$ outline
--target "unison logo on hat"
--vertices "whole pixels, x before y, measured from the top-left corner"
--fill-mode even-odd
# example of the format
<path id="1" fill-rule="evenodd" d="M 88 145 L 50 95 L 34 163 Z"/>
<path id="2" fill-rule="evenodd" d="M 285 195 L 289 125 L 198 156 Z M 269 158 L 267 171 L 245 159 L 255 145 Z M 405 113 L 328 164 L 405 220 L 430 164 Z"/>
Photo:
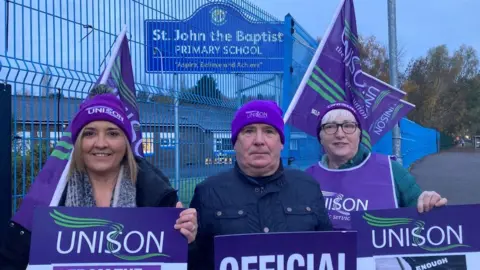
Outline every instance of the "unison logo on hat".
<path id="1" fill-rule="evenodd" d="M 258 110 L 254 110 L 252 111 L 246 111 L 246 114 L 247 118 L 264 118 L 264 119 L 268 117 L 268 114 L 266 112 L 256 111 Z"/>
<path id="2" fill-rule="evenodd" d="M 91 114 L 102 113 L 110 115 L 115 118 L 123 122 L 124 120 L 123 116 L 122 116 L 117 112 L 111 108 L 110 107 L 100 106 L 94 106 L 96 107 L 91 107 L 87 109 L 87 111 L 89 115 Z"/>

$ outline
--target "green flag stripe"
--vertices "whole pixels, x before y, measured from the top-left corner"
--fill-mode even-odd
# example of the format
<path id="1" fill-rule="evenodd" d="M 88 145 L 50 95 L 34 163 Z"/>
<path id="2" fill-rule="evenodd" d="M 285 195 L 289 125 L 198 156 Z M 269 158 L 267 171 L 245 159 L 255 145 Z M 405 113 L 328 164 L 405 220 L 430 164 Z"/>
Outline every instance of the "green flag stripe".
<path id="1" fill-rule="evenodd" d="M 311 80 L 310 80 L 306 83 L 317 92 L 325 99 L 331 103 L 333 103 L 336 101 L 326 93 L 317 85 Z"/>
<path id="2" fill-rule="evenodd" d="M 58 159 L 63 160 L 68 160 L 70 156 L 70 153 L 64 153 L 59 150 L 55 149 L 52 153 L 51 156 L 57 157 Z"/>
<path id="3" fill-rule="evenodd" d="M 352 33 L 350 26 L 348 22 L 348 20 L 344 20 L 346 31 L 348 36 L 352 42 L 353 43 L 356 45 L 358 44 L 358 40 L 356 36 Z"/>
<path id="4" fill-rule="evenodd" d="M 351 89 L 354 94 L 358 96 L 358 97 L 363 99 L 364 98 L 362 94 L 356 89 L 352 87 Z"/>
<path id="5" fill-rule="evenodd" d="M 348 33 L 347 34 L 348 39 L 352 42 L 355 47 L 359 46 L 358 45 L 358 41 L 354 35 L 350 32 Z"/>
<path id="6" fill-rule="evenodd" d="M 321 76 L 329 83 L 344 97 L 346 96 L 345 93 L 345 91 L 333 80 L 317 66 L 315 66 L 315 70 L 320 73 Z"/>
<path id="7" fill-rule="evenodd" d="M 323 89 L 325 89 L 338 100 L 342 100 L 343 99 L 335 90 L 330 87 L 319 77 L 316 74 L 312 73 L 312 75 L 313 79 L 323 87 Z"/>
<path id="8" fill-rule="evenodd" d="M 392 115 L 391 119 L 395 118 L 396 116 L 404 105 L 403 104 L 399 104 L 401 105 L 397 106 L 397 109 L 396 107 Z"/>
<path id="9" fill-rule="evenodd" d="M 135 109 L 136 107 L 135 97 L 132 92 L 125 84 L 122 78 L 120 70 L 120 59 L 118 58 L 115 62 L 114 66 L 112 68 L 112 76 L 117 83 L 118 88 L 123 98 L 124 97 Z"/>
<path id="10" fill-rule="evenodd" d="M 134 94 L 124 82 L 121 73 L 121 67 L 120 58 L 117 58 L 117 59 L 113 68 L 114 72 L 113 71 L 113 76 L 119 87 L 119 91 L 121 91 L 122 95 L 130 102 L 133 107 L 136 107 L 135 96 Z"/>
<path id="11" fill-rule="evenodd" d="M 375 110 L 381 102 L 389 93 L 388 91 L 382 91 L 377 97 L 374 103 L 372 110 Z"/>
<path id="12" fill-rule="evenodd" d="M 117 82 L 118 88 L 124 98 L 135 108 L 136 108 L 136 104 L 135 97 L 132 92 L 125 84 L 122 78 L 120 70 L 120 58 L 117 58 L 113 67 L 112 68 L 112 75 L 116 82 Z"/>
<path id="13" fill-rule="evenodd" d="M 370 136 L 368 132 L 366 130 L 362 130 L 362 136 L 368 139 L 369 140 L 370 140 Z"/>
<path id="14" fill-rule="evenodd" d="M 370 149 L 371 149 L 371 146 L 370 141 L 365 138 L 363 138 L 362 141 L 363 144 Z"/>
<path id="15" fill-rule="evenodd" d="M 57 144 L 57 146 L 60 146 L 64 148 L 69 150 L 73 148 L 73 145 L 64 141 L 59 141 Z"/>

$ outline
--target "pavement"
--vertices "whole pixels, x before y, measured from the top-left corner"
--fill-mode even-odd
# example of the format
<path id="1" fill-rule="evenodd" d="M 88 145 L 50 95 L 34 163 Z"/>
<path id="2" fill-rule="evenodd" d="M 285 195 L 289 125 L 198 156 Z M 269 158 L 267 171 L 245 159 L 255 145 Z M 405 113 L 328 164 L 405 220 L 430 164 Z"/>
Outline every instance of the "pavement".
<path id="1" fill-rule="evenodd" d="M 412 167 L 411 172 L 416 178 L 419 185 L 423 190 L 432 190 L 437 192 L 448 199 L 448 205 L 469 204 L 476 204 L 480 203 L 480 149 L 475 149 L 472 147 L 460 148 L 462 147 L 454 147 L 452 149 L 428 156 L 418 162 Z"/>

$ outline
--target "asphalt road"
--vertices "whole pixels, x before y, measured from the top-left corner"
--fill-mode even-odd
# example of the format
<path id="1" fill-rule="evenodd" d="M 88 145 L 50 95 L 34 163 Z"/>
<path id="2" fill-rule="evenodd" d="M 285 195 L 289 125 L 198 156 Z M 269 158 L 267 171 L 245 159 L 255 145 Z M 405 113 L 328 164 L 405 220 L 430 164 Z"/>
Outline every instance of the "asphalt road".
<path id="1" fill-rule="evenodd" d="M 450 150 L 426 157 L 413 166 L 411 172 L 416 178 L 418 183 L 423 190 L 432 190 L 436 191 L 448 200 L 448 205 L 459 204 L 476 204 L 480 203 L 480 149 L 475 150 L 472 148 L 454 148 Z"/>

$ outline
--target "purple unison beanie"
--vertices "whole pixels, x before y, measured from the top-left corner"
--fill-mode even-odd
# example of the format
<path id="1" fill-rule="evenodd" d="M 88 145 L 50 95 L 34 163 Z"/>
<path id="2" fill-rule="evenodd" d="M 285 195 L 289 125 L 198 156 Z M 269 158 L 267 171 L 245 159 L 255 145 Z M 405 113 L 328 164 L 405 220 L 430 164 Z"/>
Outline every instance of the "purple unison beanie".
<path id="1" fill-rule="evenodd" d="M 351 112 L 355 118 L 358 124 L 360 129 L 362 128 L 362 123 L 358 113 L 352 106 L 346 103 L 342 102 L 336 102 L 338 103 L 333 103 L 328 105 L 319 115 L 316 131 L 317 131 L 317 137 L 319 137 L 319 135 L 321 127 L 322 120 L 327 113 L 332 110 L 339 109 L 343 109 Z"/>
<path id="2" fill-rule="evenodd" d="M 123 104 L 114 94 L 100 94 L 89 99 L 80 105 L 80 109 L 72 121 L 71 126 L 72 140 L 74 143 L 83 127 L 94 121 L 107 121 L 117 125 L 123 131 L 130 142 L 132 138 L 132 133 L 130 121 L 127 117 Z"/>
<path id="3" fill-rule="evenodd" d="M 281 109 L 275 102 L 267 100 L 255 100 L 247 103 L 242 106 L 236 113 L 231 125 L 231 135 L 232 145 L 235 145 L 236 140 L 238 135 L 242 129 L 244 127 L 251 124 L 257 124 L 261 123 L 273 126 L 278 132 L 280 136 L 282 144 L 284 144 L 284 122 L 282 116 L 283 113 Z"/>

